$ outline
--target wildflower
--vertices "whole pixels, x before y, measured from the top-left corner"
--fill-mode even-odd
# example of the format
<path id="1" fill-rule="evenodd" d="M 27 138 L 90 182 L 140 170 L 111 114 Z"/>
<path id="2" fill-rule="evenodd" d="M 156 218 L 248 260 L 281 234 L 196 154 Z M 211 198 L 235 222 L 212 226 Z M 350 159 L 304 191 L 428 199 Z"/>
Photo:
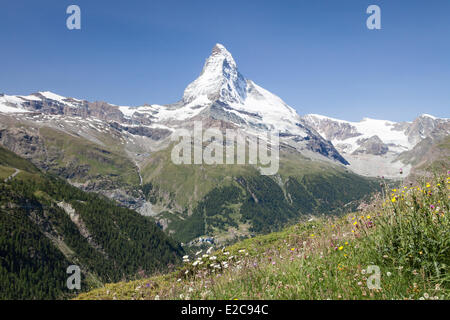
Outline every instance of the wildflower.
<path id="1" fill-rule="evenodd" d="M 189 272 L 189 270 L 186 270 L 185 273 L 186 276 Z"/>
<path id="2" fill-rule="evenodd" d="M 155 300 L 160 300 L 160 299 L 159 295 L 156 295 L 154 299 Z"/>
<path id="3" fill-rule="evenodd" d="M 348 245 L 348 242 L 345 242 L 345 245 Z"/>
<path id="4" fill-rule="evenodd" d="M 389 277 L 393 274 L 391 272 L 387 272 L 387 276 Z"/>
<path id="5" fill-rule="evenodd" d="M 353 224 L 353 225 L 357 225 L 357 221 L 356 220 Z"/>
<path id="6" fill-rule="evenodd" d="M 312 234 L 309 236 L 313 237 L 316 235 Z"/>
<path id="7" fill-rule="evenodd" d="M 397 197 L 393 197 L 391 200 L 391 202 L 395 203 L 397 199 L 395 198 Z"/>
<path id="8" fill-rule="evenodd" d="M 186 255 L 182 257 L 184 258 L 182 259 L 188 259 L 189 258 L 188 255 Z"/>
<path id="9" fill-rule="evenodd" d="M 429 298 L 429 294 L 428 293 L 424 293 L 424 295 L 423 295 L 425 299 L 428 299 Z"/>
<path id="10" fill-rule="evenodd" d="M 291 251 L 295 251 L 295 248 L 291 248 Z"/>
<path id="11" fill-rule="evenodd" d="M 367 219 L 370 219 L 372 217 L 369 215 L 367 215 Z"/>
<path id="12" fill-rule="evenodd" d="M 344 247 L 342 246 L 341 246 L 337 249 L 340 251 L 342 251 Z"/>
<path id="13" fill-rule="evenodd" d="M 361 269 L 361 274 L 364 274 L 362 275 L 366 274 L 366 270 L 364 268 L 362 271 Z"/>
<path id="14" fill-rule="evenodd" d="M 421 255 L 424 253 L 421 251 L 418 253 Z"/>

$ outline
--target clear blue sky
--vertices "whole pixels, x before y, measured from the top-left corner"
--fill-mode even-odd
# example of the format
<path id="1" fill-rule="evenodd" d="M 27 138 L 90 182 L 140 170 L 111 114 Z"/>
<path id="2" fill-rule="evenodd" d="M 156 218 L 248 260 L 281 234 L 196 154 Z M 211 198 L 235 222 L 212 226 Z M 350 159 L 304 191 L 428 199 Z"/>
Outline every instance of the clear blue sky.
<path id="1" fill-rule="evenodd" d="M 120 105 L 140 105 L 144 103 L 166 104 L 178 101 L 188 83 L 196 78 L 215 43 L 223 43 L 233 55 L 241 72 L 249 79 L 278 95 L 301 114 L 316 113 L 351 120 L 359 120 L 365 116 L 399 121 L 412 119 L 423 112 L 450 118 L 450 1 L 354 0 L 279 0 L 275 1 L 249 0 L 175 0 L 127 1 L 74 0 L 2 1 L 0 25 L 0 91 L 9 94 L 24 94 L 47 90 L 63 95 L 87 99 L 91 101 L 101 100 Z M 79 5 L 82 12 L 82 30 L 69 32 L 66 27 L 66 7 L 71 4 Z M 380 5 L 382 12 L 382 30 L 374 31 L 366 29 L 366 8 L 371 4 Z"/>

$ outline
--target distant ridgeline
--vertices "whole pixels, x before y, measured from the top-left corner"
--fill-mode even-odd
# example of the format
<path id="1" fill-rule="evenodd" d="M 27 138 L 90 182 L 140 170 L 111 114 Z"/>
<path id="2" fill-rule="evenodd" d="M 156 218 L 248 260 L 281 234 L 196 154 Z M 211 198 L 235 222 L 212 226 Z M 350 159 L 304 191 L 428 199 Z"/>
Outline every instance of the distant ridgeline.
<path id="1" fill-rule="evenodd" d="M 68 265 L 78 265 L 82 270 L 81 290 L 85 291 L 105 283 L 147 276 L 157 271 L 164 271 L 178 263 L 183 253 L 181 247 L 164 233 L 151 218 L 145 217 L 131 210 L 117 206 L 114 202 L 96 194 L 84 192 L 70 185 L 63 180 L 41 172 L 34 165 L 0 146 L 0 299 L 45 299 L 66 298 L 74 294 L 66 286 Z"/>

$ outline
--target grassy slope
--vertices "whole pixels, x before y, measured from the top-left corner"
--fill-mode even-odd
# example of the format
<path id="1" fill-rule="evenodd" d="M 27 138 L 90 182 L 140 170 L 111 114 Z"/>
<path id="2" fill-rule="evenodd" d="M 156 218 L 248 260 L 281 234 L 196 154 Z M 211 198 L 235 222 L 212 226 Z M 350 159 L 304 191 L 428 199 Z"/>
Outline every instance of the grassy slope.
<path id="1" fill-rule="evenodd" d="M 398 158 L 405 163 L 410 164 L 413 166 L 412 172 L 413 174 L 411 178 L 432 173 L 437 170 L 438 171 L 444 170 L 450 166 L 450 136 L 448 136 L 437 140 L 433 140 L 429 138 L 426 139 L 417 144 L 412 150 L 402 153 Z"/>
<path id="2" fill-rule="evenodd" d="M 198 263 L 188 262 L 178 272 L 133 282 L 109 284 L 102 288 L 80 295 L 77 299 L 430 299 L 450 299 L 450 277 L 448 267 L 450 263 L 450 191 L 450 174 L 420 186 L 389 190 L 386 200 L 379 199 L 359 213 L 338 217 L 325 217 L 299 224 L 278 232 L 245 240 L 214 254 L 214 261 L 210 257 L 200 258 Z M 366 282 L 371 279 L 367 268 L 371 265 L 379 266 L 381 273 L 380 289 L 369 289 Z M 197 260 L 195 256 L 191 256 L 191 261 Z"/>
<path id="3" fill-rule="evenodd" d="M 43 137 L 47 151 L 47 155 L 55 158 L 49 170 L 61 176 L 68 177 L 77 182 L 84 182 L 91 179 L 104 179 L 119 186 L 124 185 L 131 186 L 135 186 L 139 185 L 139 176 L 136 167 L 132 161 L 127 158 L 123 151 L 117 149 L 117 143 L 109 143 L 110 147 L 107 148 L 88 141 L 86 139 L 70 135 L 54 129 L 45 127 L 40 129 L 40 135 Z M 87 167 L 86 173 L 79 168 Z"/>

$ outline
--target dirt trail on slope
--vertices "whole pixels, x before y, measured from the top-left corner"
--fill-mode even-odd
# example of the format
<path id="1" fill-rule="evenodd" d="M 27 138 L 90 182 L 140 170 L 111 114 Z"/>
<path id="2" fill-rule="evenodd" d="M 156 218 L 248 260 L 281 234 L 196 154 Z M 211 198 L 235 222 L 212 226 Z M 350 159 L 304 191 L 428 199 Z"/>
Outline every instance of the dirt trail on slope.
<path id="1" fill-rule="evenodd" d="M 4 182 L 6 182 L 11 180 L 22 170 L 20 170 L 16 168 L 14 168 L 15 170 L 15 172 L 4 180 Z"/>

